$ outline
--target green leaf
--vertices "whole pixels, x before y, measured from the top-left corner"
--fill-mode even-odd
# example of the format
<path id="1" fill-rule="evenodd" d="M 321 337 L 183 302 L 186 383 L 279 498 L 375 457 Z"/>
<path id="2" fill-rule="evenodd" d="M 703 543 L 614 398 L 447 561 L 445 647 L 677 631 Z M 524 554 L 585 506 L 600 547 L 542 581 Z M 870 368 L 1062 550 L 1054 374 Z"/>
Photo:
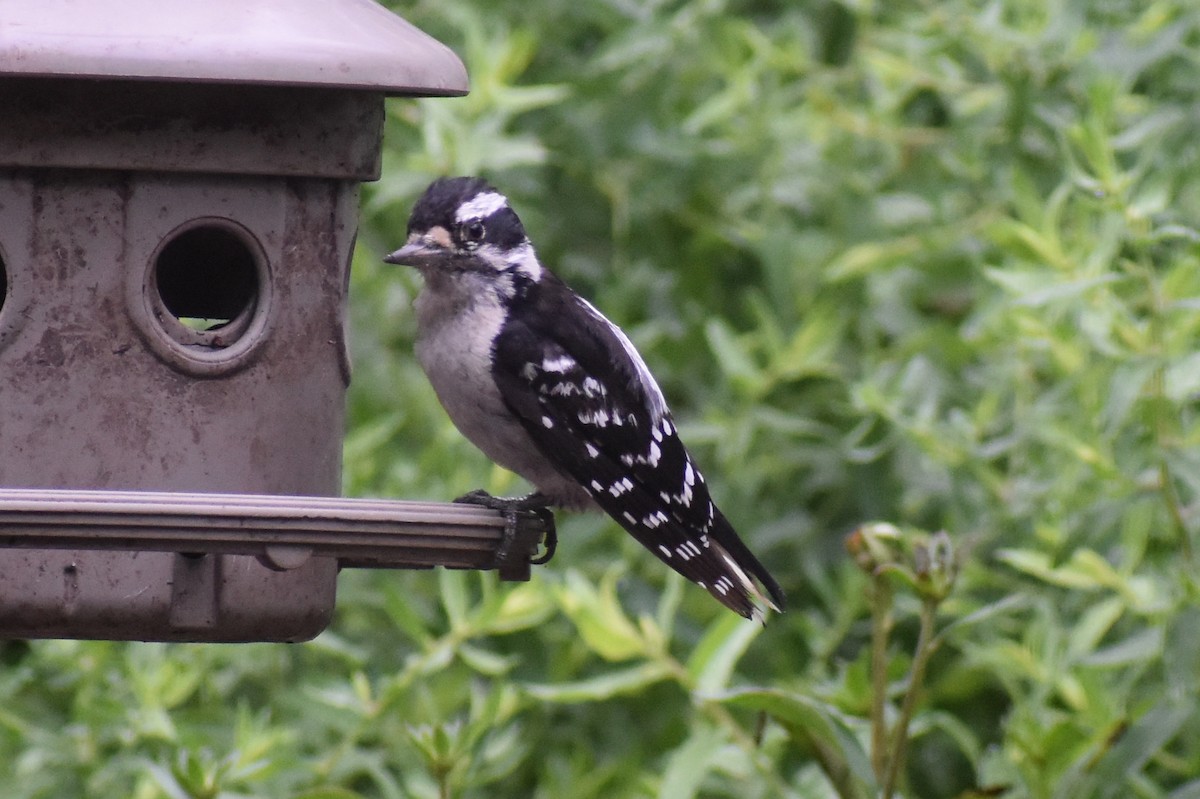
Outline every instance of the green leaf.
<path id="1" fill-rule="evenodd" d="M 541 580 L 536 579 L 530 582 L 515 585 L 509 584 L 504 586 L 502 597 L 494 612 L 479 619 L 479 624 L 492 634 L 507 634 L 536 627 L 554 614 L 553 594 Z"/>
<path id="2" fill-rule="evenodd" d="M 1166 397 L 1174 403 L 1183 403 L 1191 400 L 1200 394 L 1200 351 L 1186 356 L 1171 364 L 1167 370 L 1165 390 Z"/>
<path id="3" fill-rule="evenodd" d="M 986 605 L 966 615 L 956 619 L 943 626 L 937 635 L 938 639 L 948 639 L 962 631 L 966 631 L 971 627 L 984 624 L 1028 607 L 1030 603 L 1029 597 L 1013 594 Z"/>
<path id="4" fill-rule="evenodd" d="M 491 676 L 498 676 L 508 673 L 519 661 L 519 657 L 500 655 L 471 644 L 464 643 L 458 646 L 458 654 L 468 666 L 481 674 Z"/>
<path id="5" fill-rule="evenodd" d="M 724 614 L 710 625 L 704 636 L 696 646 L 686 665 L 695 692 L 701 696 L 709 696 L 726 689 L 738 661 L 752 642 L 764 629 L 762 625 L 731 614 Z"/>
<path id="6" fill-rule="evenodd" d="M 1087 656 L 1092 652 L 1126 610 L 1125 601 L 1115 597 L 1098 602 L 1084 612 L 1071 631 L 1068 646 L 1069 653 L 1075 658 Z"/>
<path id="7" fill-rule="evenodd" d="M 878 270 L 889 267 L 909 257 L 920 250 L 923 243 L 921 239 L 915 236 L 908 236 L 884 241 L 860 243 L 848 248 L 830 262 L 825 269 L 826 279 L 836 282 L 864 276 Z"/>
<path id="8" fill-rule="evenodd" d="M 647 645 L 636 625 L 624 613 L 616 596 L 616 572 L 611 572 L 602 580 L 598 590 L 576 570 L 568 570 L 564 585 L 556 591 L 559 606 L 576 627 L 587 646 L 606 660 L 616 662 L 630 659 L 644 653 Z"/>
<path id="9" fill-rule="evenodd" d="M 718 752 L 726 745 L 726 736 L 722 731 L 707 724 L 701 724 L 694 727 L 685 741 L 670 754 L 663 772 L 658 793 L 658 799 L 693 799 L 697 794 L 705 778 L 716 764 Z"/>
<path id="10" fill-rule="evenodd" d="M 1058 242 L 1043 232 L 1025 223 L 1010 219 L 998 219 L 991 223 L 985 231 L 996 245 L 1026 261 L 1052 266 L 1059 270 L 1067 269 L 1066 258 Z M 988 270 L 987 276 L 1016 293 L 1025 293 L 1029 275 L 1010 271 Z M 1053 274 L 1042 271 L 1037 273 L 1043 282 Z"/>
<path id="11" fill-rule="evenodd" d="M 550 684 L 527 683 L 523 686 L 527 693 L 538 700 L 565 703 L 598 702 L 622 695 L 635 694 L 654 684 L 672 676 L 670 670 L 665 664 L 653 661 L 610 672 L 588 679 Z"/>
<path id="12" fill-rule="evenodd" d="M 1083 657 L 1080 661 L 1085 665 L 1098 667 L 1113 668 L 1152 663 L 1163 656 L 1165 634 L 1161 627 L 1148 627 L 1106 647 L 1096 649 Z"/>
<path id="13" fill-rule="evenodd" d="M 719 319 L 714 319 L 709 321 L 705 328 L 708 343 L 722 371 L 733 381 L 743 386 L 746 391 L 755 393 L 762 382 L 762 376 L 758 366 L 743 344 L 726 323 Z"/>
<path id="14" fill-rule="evenodd" d="M 468 595 L 467 582 L 469 575 L 463 571 L 443 568 L 437 570 L 439 590 L 443 607 L 449 620 L 451 629 L 461 629 L 466 626 L 470 605 Z"/>
<path id="15" fill-rule="evenodd" d="M 1127 796 L 1129 792 L 1129 780 L 1140 772 L 1147 762 L 1158 753 L 1179 734 L 1184 725 L 1196 712 L 1195 701 L 1181 701 L 1173 699 L 1152 708 L 1121 734 L 1110 747 L 1106 741 L 1101 752 L 1089 753 L 1084 760 L 1076 764 L 1068 774 L 1056 787 L 1055 795 L 1064 799 L 1083 796 L 1105 799 Z"/>
<path id="16" fill-rule="evenodd" d="M 804 751 L 813 751 L 830 781 L 846 790 L 854 789 L 854 796 L 874 796 L 877 790 L 870 761 L 856 733 L 838 710 L 808 696 L 772 689 L 743 689 L 729 692 L 719 697 L 721 702 L 730 706 L 764 712 L 787 729 L 794 743 Z"/>
<path id="17" fill-rule="evenodd" d="M 1104 587 L 1104 583 L 1097 581 L 1095 574 L 1079 570 L 1067 565 L 1055 567 L 1047 553 L 1030 550 L 1004 549 L 995 553 L 998 560 L 1017 570 L 1051 584 L 1066 588 L 1093 590 Z"/>
<path id="18" fill-rule="evenodd" d="M 1164 625 L 1164 635 L 1162 665 L 1167 690 L 1172 694 L 1178 696 L 1191 696 L 1200 680 L 1200 609 L 1193 605 L 1188 605 L 1182 609 Z"/>

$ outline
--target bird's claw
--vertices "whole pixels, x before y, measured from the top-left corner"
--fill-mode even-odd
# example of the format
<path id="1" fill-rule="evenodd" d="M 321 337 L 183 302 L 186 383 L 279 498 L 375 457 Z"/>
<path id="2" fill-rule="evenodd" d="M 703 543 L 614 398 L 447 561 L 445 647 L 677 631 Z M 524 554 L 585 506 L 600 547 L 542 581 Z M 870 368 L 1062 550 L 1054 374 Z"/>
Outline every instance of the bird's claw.
<path id="1" fill-rule="evenodd" d="M 505 529 L 497 555 L 497 562 L 506 562 L 518 539 L 519 526 L 521 521 L 520 514 L 524 512 L 533 514 L 540 520 L 544 529 L 543 553 L 529 560 L 528 564 L 541 565 L 549 561 L 554 555 L 557 544 L 557 535 L 554 515 L 545 496 L 537 492 L 521 497 L 496 497 L 481 489 L 477 489 L 452 500 L 457 504 L 471 504 L 499 511 L 503 514 L 505 521 Z"/>
<path id="2" fill-rule="evenodd" d="M 454 503 L 463 504 L 471 504 L 502 511 L 514 510 L 519 511 L 548 509 L 550 502 L 548 498 L 539 492 L 533 492 L 527 495 L 518 497 L 498 497 L 491 495 L 483 489 L 476 489 L 453 500 Z"/>
<path id="3" fill-rule="evenodd" d="M 543 542 L 544 550 L 542 554 L 529 560 L 532 565 L 543 565 L 552 559 L 556 551 L 557 543 L 557 536 L 555 518 L 552 511 L 548 507 L 532 508 L 531 511 L 542 520 L 545 531 Z"/>
<path id="4" fill-rule="evenodd" d="M 491 495 L 483 489 L 478 489 L 459 496 L 451 501 L 456 504 L 466 504 L 477 505 L 493 509 L 501 509 L 506 506 L 506 502 L 511 501 L 504 498 L 499 498 Z"/>

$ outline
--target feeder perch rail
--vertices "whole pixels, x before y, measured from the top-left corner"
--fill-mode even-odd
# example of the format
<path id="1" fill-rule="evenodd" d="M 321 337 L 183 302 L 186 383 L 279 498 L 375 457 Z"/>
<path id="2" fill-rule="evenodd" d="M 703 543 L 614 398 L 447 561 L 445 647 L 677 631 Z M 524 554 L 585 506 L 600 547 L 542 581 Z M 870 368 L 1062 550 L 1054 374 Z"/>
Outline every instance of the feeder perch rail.
<path id="1" fill-rule="evenodd" d="M 340 567 L 417 569 L 438 566 L 458 569 L 497 570 L 503 580 L 527 581 L 540 544 L 552 525 L 533 512 L 517 512 L 511 524 L 500 512 L 476 506 L 442 503 L 294 496 L 74 490 L 0 489 L 0 548 L 99 550 L 251 555 L 276 571 L 296 569 L 313 557 L 335 558 Z"/>

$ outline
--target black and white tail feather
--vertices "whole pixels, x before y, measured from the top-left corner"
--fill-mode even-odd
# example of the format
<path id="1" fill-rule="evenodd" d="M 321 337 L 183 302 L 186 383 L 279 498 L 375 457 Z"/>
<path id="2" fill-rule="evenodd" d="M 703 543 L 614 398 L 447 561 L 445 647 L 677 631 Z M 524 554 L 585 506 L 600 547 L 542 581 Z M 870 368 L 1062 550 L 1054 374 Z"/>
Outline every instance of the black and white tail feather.
<path id="1" fill-rule="evenodd" d="M 413 209 L 406 245 L 385 260 L 419 267 L 427 280 L 418 303 L 418 355 L 443 405 L 461 431 L 495 461 L 527 478 L 550 503 L 572 507 L 597 505 L 663 562 L 710 592 L 718 601 L 745 617 L 762 619 L 763 606 L 782 611 L 785 599 L 778 584 L 744 544 L 712 500 L 705 481 L 679 437 L 659 386 L 625 334 L 539 262 L 520 222 L 504 197 L 478 177 L 435 180 Z"/>

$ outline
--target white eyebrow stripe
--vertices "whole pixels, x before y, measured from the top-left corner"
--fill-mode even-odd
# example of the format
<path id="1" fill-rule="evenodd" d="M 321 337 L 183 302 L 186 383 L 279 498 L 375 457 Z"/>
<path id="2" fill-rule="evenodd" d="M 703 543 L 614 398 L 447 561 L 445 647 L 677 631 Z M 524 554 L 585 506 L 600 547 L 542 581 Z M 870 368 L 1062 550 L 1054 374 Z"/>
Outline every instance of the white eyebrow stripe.
<path id="1" fill-rule="evenodd" d="M 456 222 L 461 223 L 471 219 L 482 219 L 507 206 L 508 202 L 505 196 L 496 192 L 484 192 L 477 195 L 470 200 L 462 204 L 456 211 Z"/>

